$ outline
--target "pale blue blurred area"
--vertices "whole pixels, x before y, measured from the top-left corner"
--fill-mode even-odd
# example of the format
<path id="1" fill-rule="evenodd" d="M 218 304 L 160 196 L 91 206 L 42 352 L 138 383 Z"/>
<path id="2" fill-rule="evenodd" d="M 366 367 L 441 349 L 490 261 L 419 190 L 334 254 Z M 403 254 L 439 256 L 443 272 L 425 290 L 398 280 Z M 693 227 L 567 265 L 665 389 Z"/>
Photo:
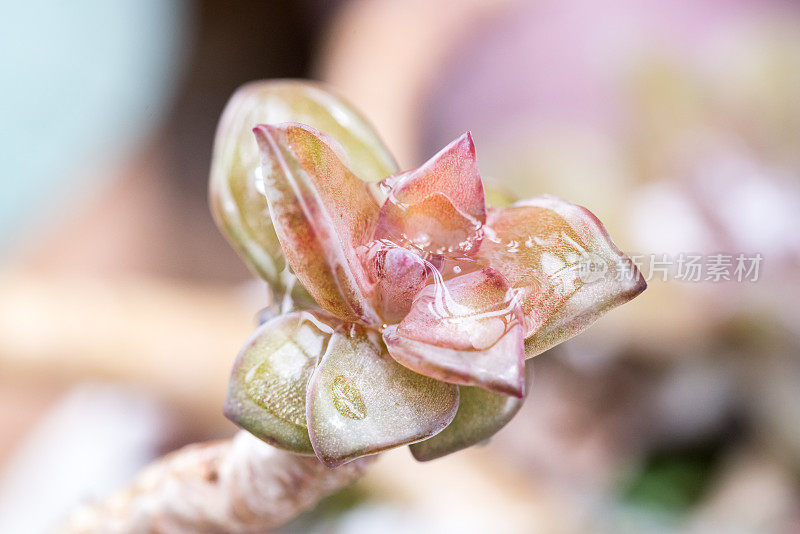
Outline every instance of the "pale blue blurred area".
<path id="1" fill-rule="evenodd" d="M 108 164 L 130 152 L 145 135 L 158 125 L 178 80 L 190 22 L 190 9 L 187 2 L 176 0 L 32 0 L 20 1 L 0 0 L 0 163 L 0 257 L 5 256 L 10 247 L 29 236 L 34 228 L 47 225 L 49 216 L 88 188 L 97 188 L 105 177 L 97 177 L 86 171 L 97 163 Z"/>

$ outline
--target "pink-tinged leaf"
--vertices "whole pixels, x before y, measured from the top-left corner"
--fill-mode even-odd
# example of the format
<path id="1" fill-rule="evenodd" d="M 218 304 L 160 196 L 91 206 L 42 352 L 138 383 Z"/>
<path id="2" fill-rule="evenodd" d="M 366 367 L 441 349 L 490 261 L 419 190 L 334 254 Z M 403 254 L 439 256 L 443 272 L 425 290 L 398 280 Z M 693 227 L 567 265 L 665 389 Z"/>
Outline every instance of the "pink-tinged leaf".
<path id="1" fill-rule="evenodd" d="M 260 187 L 258 173 L 260 158 L 257 144 L 252 135 L 252 128 L 260 123 L 274 124 L 292 121 L 307 124 L 333 137 L 345 155 L 348 166 L 362 180 L 376 182 L 397 171 L 395 162 L 373 128 L 352 106 L 320 84 L 301 80 L 272 80 L 248 83 L 239 88 L 228 102 L 219 123 L 214 143 L 209 189 L 212 212 L 219 228 L 250 268 L 267 281 L 279 294 L 283 290 L 279 277 L 285 261 L 269 215 L 266 199 Z"/>
<path id="2" fill-rule="evenodd" d="M 306 404 L 310 439 L 317 456 L 328 466 L 335 467 L 358 457 L 422 440 L 441 431 L 453 420 L 458 407 L 458 388 L 415 373 L 398 364 L 387 353 L 377 333 L 354 328 L 350 332 L 333 334 L 325 354 L 309 384 Z"/>
<path id="3" fill-rule="evenodd" d="M 401 245 L 416 248 L 425 252 L 458 256 L 473 255 L 477 252 L 480 242 L 480 227 L 485 222 L 486 212 L 483 186 L 478 170 L 473 142 L 470 133 L 465 133 L 417 169 L 387 178 L 382 185 L 389 190 L 388 198 L 382 207 L 375 234 L 376 239 L 387 239 Z"/>
<path id="4" fill-rule="evenodd" d="M 410 449 L 415 459 L 422 461 L 433 460 L 482 442 L 490 438 L 510 421 L 520 409 L 530 389 L 533 377 L 533 365 L 529 360 L 526 364 L 526 376 L 525 397 L 517 398 L 470 386 L 459 386 L 460 398 L 458 411 L 452 423 L 440 433 L 426 440 L 410 445 Z"/>
<path id="5" fill-rule="evenodd" d="M 306 423 L 306 388 L 309 380 L 328 343 L 332 329 L 307 312 L 285 314 L 260 326 L 242 348 L 234 364 L 224 410 L 226 417 L 255 436 L 277 447 L 301 454 L 313 454 Z"/>
<path id="6" fill-rule="evenodd" d="M 378 205 L 366 184 L 353 174 L 342 162 L 334 150 L 327 144 L 325 135 L 305 125 L 286 123 L 278 125 L 260 125 L 254 129 L 262 155 L 262 168 L 265 194 L 274 226 L 287 260 L 297 277 L 320 306 L 343 320 L 373 325 L 380 321 L 369 300 L 369 282 L 355 249 L 370 239 L 377 216 Z"/>
<path id="7" fill-rule="evenodd" d="M 480 256 L 501 272 L 520 293 L 525 320 L 526 352 L 530 358 L 579 333 L 605 312 L 633 298 L 646 288 L 646 283 L 633 262 L 614 245 L 600 221 L 590 212 L 584 208 L 553 197 L 543 196 L 519 202 L 507 207 L 490 210 Z"/>
<path id="8" fill-rule="evenodd" d="M 493 268 L 485 269 L 428 285 L 414 302 L 411 310 L 401 323 L 385 328 L 383 335 L 391 356 L 403 365 L 419 373 L 444 381 L 462 385 L 472 385 L 521 398 L 524 393 L 523 317 L 521 309 L 505 278 Z"/>
<path id="9" fill-rule="evenodd" d="M 413 301 L 426 285 L 429 274 L 429 270 L 424 261 L 416 254 L 404 248 L 381 241 L 372 242 L 364 254 L 366 268 L 370 276 L 370 280 L 374 282 L 373 297 L 375 307 L 385 323 L 397 323 L 409 312 Z"/>

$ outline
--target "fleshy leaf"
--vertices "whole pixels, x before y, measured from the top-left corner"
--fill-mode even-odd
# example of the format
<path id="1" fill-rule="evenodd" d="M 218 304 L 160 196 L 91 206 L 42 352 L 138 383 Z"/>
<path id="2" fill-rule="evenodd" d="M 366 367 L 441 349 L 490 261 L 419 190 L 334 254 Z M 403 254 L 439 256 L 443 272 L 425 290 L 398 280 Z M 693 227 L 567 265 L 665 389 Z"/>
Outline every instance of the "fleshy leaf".
<path id="1" fill-rule="evenodd" d="M 298 279 L 320 306 L 343 320 L 371 325 L 379 324 L 380 320 L 368 297 L 370 283 L 356 251 L 357 247 L 368 241 L 373 231 L 378 211 L 378 204 L 366 184 L 350 171 L 326 142 L 328 137 L 308 126 L 292 123 L 261 125 L 254 129 L 262 154 L 262 167 L 265 194 L 274 226 L 287 260 Z"/>
<path id="2" fill-rule="evenodd" d="M 554 197 L 542 196 L 522 201 L 507 207 L 490 210 L 485 228 L 485 236 L 479 255 L 501 272 L 520 293 L 525 320 L 526 352 L 530 358 L 581 332 L 605 312 L 633 298 L 647 288 L 644 279 L 632 261 L 617 248 L 598 219 L 586 209 Z"/>
<path id="3" fill-rule="evenodd" d="M 227 418 L 259 438 L 277 447 L 301 454 L 313 454 L 306 423 L 306 387 L 313 372 L 326 347 L 332 330 L 308 312 L 286 314 L 271 320 L 260 326 L 243 347 L 234 364 L 224 411 Z"/>
<path id="4" fill-rule="evenodd" d="M 369 246 L 365 256 L 365 260 L 370 277 L 374 284 L 373 297 L 376 309 L 386 323 L 394 323 L 400 321 L 409 311 L 413 301 L 427 283 L 429 272 L 425 262 L 416 254 L 404 248 L 380 241 L 375 241 Z"/>
<path id="5" fill-rule="evenodd" d="M 455 384 L 479 386 L 497 392 L 520 397 L 524 394 L 523 319 L 521 309 L 506 280 L 499 272 L 491 268 L 484 269 L 427 286 L 414 302 L 411 310 L 401 323 L 386 328 L 383 335 L 391 356 L 403 365 L 421 374 Z"/>
<path id="6" fill-rule="evenodd" d="M 458 405 L 458 388 L 415 373 L 396 363 L 387 353 L 385 347 L 376 333 L 355 328 L 350 332 L 333 334 L 321 363 L 314 373 L 308 387 L 307 414 L 311 443 L 319 459 L 329 466 L 334 467 L 358 457 L 425 439 L 443 430 L 454 418 Z"/>
<path id="7" fill-rule="evenodd" d="M 487 440 L 508 423 L 520 409 L 530 389 L 533 377 L 533 365 L 530 361 L 526 363 L 526 376 L 525 397 L 517 398 L 489 391 L 479 387 L 467 386 L 459 386 L 460 398 L 458 411 L 453 421 L 445 430 L 426 440 L 410 445 L 411 454 L 419 461 L 427 461 L 436 459 Z"/>
<path id="8" fill-rule="evenodd" d="M 369 123 L 345 101 L 329 92 L 323 85 L 297 80 L 275 80 L 249 83 L 239 88 L 229 101 L 221 118 L 215 139 L 210 180 L 210 201 L 215 220 L 223 233 L 250 268 L 272 285 L 280 289 L 279 275 L 284 263 L 282 251 L 270 219 L 266 202 L 257 175 L 260 162 L 258 147 L 252 135 L 252 127 L 262 123 L 300 122 L 325 132 L 338 142 L 351 170 L 362 180 L 378 181 L 397 171 L 396 163 Z"/>
<path id="9" fill-rule="evenodd" d="M 480 227 L 485 222 L 486 212 L 483 184 L 479 174 L 471 135 L 467 132 L 447 146 L 422 166 L 417 169 L 387 178 L 382 184 L 389 191 L 388 198 L 382 207 L 374 238 L 390 240 L 400 245 L 419 249 L 431 253 L 460 256 L 476 254 L 480 241 Z"/>

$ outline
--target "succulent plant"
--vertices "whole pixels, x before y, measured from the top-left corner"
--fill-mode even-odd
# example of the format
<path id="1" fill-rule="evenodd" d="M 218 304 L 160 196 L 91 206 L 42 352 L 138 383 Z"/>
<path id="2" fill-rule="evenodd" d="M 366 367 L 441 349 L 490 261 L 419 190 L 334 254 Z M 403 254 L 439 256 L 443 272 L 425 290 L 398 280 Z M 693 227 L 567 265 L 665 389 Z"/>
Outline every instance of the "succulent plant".
<path id="1" fill-rule="evenodd" d="M 499 207 L 487 206 L 471 134 L 466 132 L 417 169 L 398 173 L 393 159 L 370 125 L 341 99 L 315 83 L 279 80 L 246 85 L 234 95 L 222 117 L 216 140 L 211 178 L 211 200 L 217 223 L 239 253 L 284 302 L 283 313 L 262 324 L 244 346 L 234 364 L 225 410 L 226 417 L 268 443 L 301 454 L 314 454 L 331 468 L 364 455 L 408 444 L 417 460 L 433 459 L 485 440 L 506 424 L 519 409 L 531 384 L 530 358 L 582 331 L 604 312 L 636 296 L 647 286 L 632 261 L 614 245 L 601 223 L 586 209 L 547 195 Z"/>

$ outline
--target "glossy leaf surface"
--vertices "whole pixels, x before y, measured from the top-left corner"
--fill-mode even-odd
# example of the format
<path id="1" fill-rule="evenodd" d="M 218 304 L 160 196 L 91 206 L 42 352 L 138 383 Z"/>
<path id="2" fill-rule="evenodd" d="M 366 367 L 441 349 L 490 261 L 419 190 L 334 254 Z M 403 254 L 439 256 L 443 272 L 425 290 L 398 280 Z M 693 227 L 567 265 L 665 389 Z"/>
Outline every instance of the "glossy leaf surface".
<path id="1" fill-rule="evenodd" d="M 395 246 L 389 246 L 377 241 L 372 243 L 364 255 L 370 277 L 374 281 L 373 298 L 376 309 L 384 322 L 389 323 L 399 322 L 408 312 L 412 305 L 413 301 L 426 285 L 429 275 L 429 269 L 425 262 L 416 254 L 404 248 Z"/>
<path id="2" fill-rule="evenodd" d="M 392 357 L 405 366 L 417 372 L 445 381 L 462 385 L 473 385 L 519 397 L 523 396 L 524 384 L 523 320 L 521 309 L 503 276 L 493 268 L 484 269 L 427 286 L 415 301 L 410 312 L 397 326 L 390 326 L 384 330 L 384 338 Z"/>
<path id="3" fill-rule="evenodd" d="M 308 313 L 301 312 L 284 315 L 269 321 L 259 327 L 241 350 L 234 364 L 224 411 L 226 416 L 232 421 L 261 439 L 277 447 L 301 454 L 313 454 L 306 423 L 306 386 L 327 345 L 332 330 Z"/>
<path id="4" fill-rule="evenodd" d="M 307 414 L 311 442 L 318 457 L 328 466 L 334 467 L 355 458 L 424 439 L 441 431 L 452 421 L 458 407 L 458 387 L 414 373 L 391 359 L 377 333 L 355 329 L 347 334 L 336 333 L 332 336 L 327 351 L 309 384 L 307 402 Z"/>
<path id="5" fill-rule="evenodd" d="M 369 281 L 356 249 L 368 241 L 373 231 L 379 207 L 368 186 L 348 169 L 330 145 L 327 136 L 309 126 L 293 123 L 261 125 L 254 129 L 262 155 L 262 169 L 266 196 L 272 221 L 288 262 L 298 279 L 321 307 L 343 320 L 371 325 L 381 324 L 369 298 Z"/>
<path id="6" fill-rule="evenodd" d="M 459 386 L 460 398 L 458 411 L 452 423 L 440 433 L 426 440 L 410 445 L 410 449 L 415 459 L 422 461 L 433 460 L 482 442 L 490 438 L 510 421 L 520 409 L 530 390 L 533 377 L 533 362 L 526 362 L 526 376 L 525 397 L 517 398 L 489 391 L 482 388 L 469 386 Z"/>
<path id="7" fill-rule="evenodd" d="M 473 142 L 470 134 L 466 133 L 454 141 L 419 168 L 387 178 L 382 184 L 389 192 L 387 200 L 382 207 L 375 235 L 376 239 L 388 239 L 400 245 L 432 253 L 457 256 L 474 255 L 480 242 L 479 230 L 486 217 L 484 191 L 477 164 Z"/>
<path id="8" fill-rule="evenodd" d="M 501 272 L 520 293 L 525 322 L 526 349 L 529 356 L 537 354 L 581 332 L 605 312 L 633 298 L 646 288 L 646 283 L 634 263 L 617 248 L 598 219 L 586 209 L 556 198 L 544 196 L 525 200 L 504 208 L 490 209 L 480 256 Z"/>
<path id="9" fill-rule="evenodd" d="M 336 140 L 352 171 L 363 180 L 378 181 L 397 171 L 395 162 L 373 128 L 353 107 L 320 84 L 297 80 L 274 80 L 254 82 L 244 85 L 230 99 L 221 118 L 215 139 L 210 181 L 210 199 L 213 214 L 220 229 L 251 269 L 273 285 L 279 284 L 278 276 L 283 267 L 283 255 L 270 218 L 258 172 L 260 158 L 257 144 L 252 135 L 252 127 L 264 123 L 300 122 L 323 131 Z"/>

